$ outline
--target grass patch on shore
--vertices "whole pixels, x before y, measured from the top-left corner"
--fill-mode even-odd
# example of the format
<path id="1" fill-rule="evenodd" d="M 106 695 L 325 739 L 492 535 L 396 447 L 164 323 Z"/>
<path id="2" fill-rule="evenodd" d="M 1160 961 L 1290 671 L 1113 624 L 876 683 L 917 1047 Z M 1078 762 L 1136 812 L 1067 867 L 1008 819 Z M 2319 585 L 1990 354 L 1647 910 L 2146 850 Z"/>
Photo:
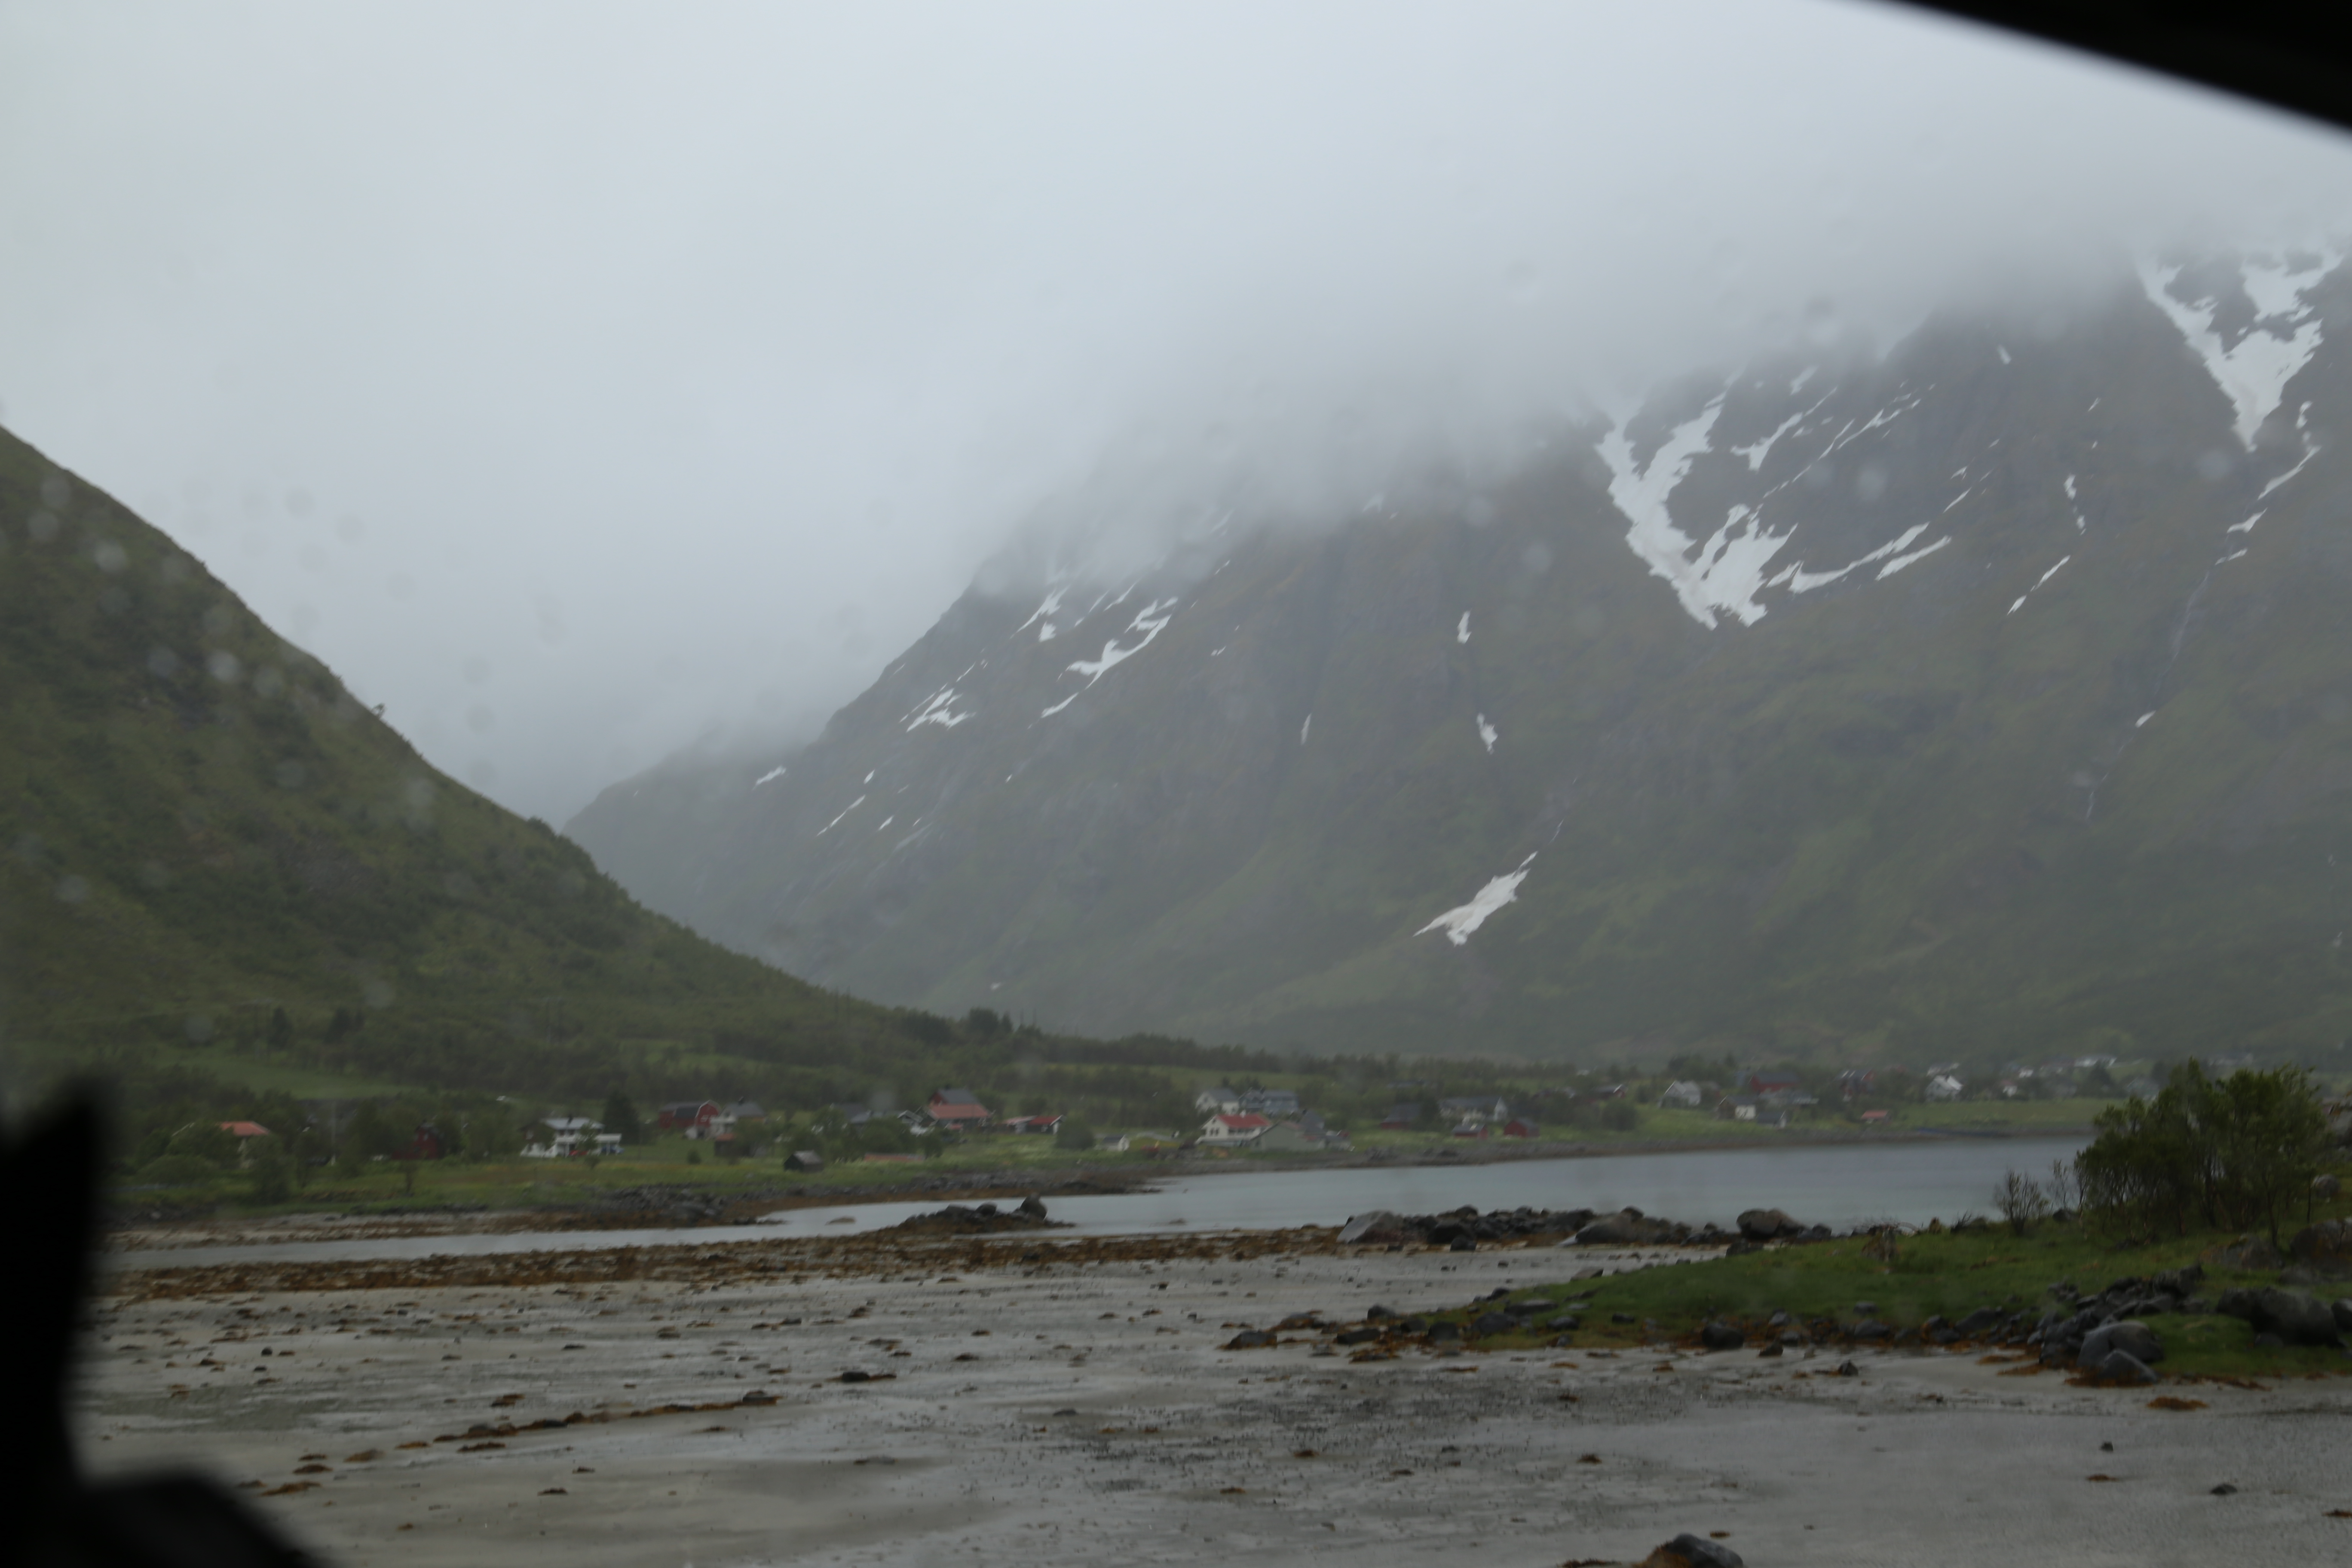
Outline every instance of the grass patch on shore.
<path id="1" fill-rule="evenodd" d="M 2277 1273 L 2221 1268 L 2203 1255 L 2236 1237 L 2211 1232 L 2144 1246 L 2119 1247 L 2075 1224 L 2046 1224 L 2021 1238 L 2001 1228 L 1903 1237 L 1892 1264 L 1865 1254 L 1869 1237 L 1852 1237 L 1657 1267 L 1513 1293 L 1514 1300 L 1540 1296 L 1578 1313 L 1583 1325 L 1563 1337 L 1570 1347 L 1626 1349 L 1646 1344 L 1695 1342 L 1700 1326 L 1711 1320 L 1733 1321 L 1748 1330 L 1752 1343 L 1730 1355 L 1754 1357 L 1772 1313 L 1786 1310 L 1801 1330 L 1826 1319 L 1844 1327 L 1870 1318 L 1903 1334 L 1902 1349 L 1915 1348 L 1920 1325 L 1936 1315 L 1955 1322 L 1984 1306 L 2036 1317 L 2058 1304 L 2049 1287 L 2063 1280 L 2088 1298 L 2116 1280 L 2202 1261 L 2206 1273 L 2197 1293 L 2210 1300 L 2234 1287 L 2259 1289 L 2277 1283 Z M 2159 1371 L 2168 1378 L 2352 1374 L 2352 1357 L 2327 1348 L 2255 1349 L 2250 1326 L 2231 1317 L 2171 1314 L 2147 1319 L 2167 1347 Z M 1527 1331 L 1479 1340 L 1481 1348 L 1530 1348 L 1560 1341 L 1536 1319 Z M 1440 1315 L 1465 1324 L 1493 1306 L 1480 1303 Z M 2316 1290 L 2325 1299 L 2352 1290 L 2341 1283 Z M 2341 1202 L 2314 1217 L 2344 1212 Z"/>

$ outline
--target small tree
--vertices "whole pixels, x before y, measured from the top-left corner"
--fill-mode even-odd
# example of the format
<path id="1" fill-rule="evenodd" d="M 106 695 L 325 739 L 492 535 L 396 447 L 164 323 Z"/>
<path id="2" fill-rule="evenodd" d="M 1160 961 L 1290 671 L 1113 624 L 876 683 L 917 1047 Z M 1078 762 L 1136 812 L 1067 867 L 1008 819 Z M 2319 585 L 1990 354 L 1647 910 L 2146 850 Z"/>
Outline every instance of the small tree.
<path id="1" fill-rule="evenodd" d="M 291 1162 L 277 1138 L 270 1136 L 252 1139 L 246 1152 L 251 1198 L 257 1204 L 275 1204 L 286 1201 L 292 1194 Z"/>
<path id="2" fill-rule="evenodd" d="M 271 1051 L 283 1051 L 290 1047 L 294 1039 L 294 1030 L 289 1017 L 282 1006 L 273 1006 L 266 1030 L 265 1039 Z"/>
<path id="3" fill-rule="evenodd" d="M 1087 1125 L 1074 1118 L 1065 1117 L 1055 1134 L 1055 1145 L 1057 1150 L 1068 1152 L 1087 1152 L 1095 1148 L 1096 1139 L 1094 1131 Z"/>
<path id="4" fill-rule="evenodd" d="M 644 1134 L 643 1123 L 634 1103 L 621 1088 L 616 1087 L 609 1093 L 604 1108 L 602 1119 L 604 1131 L 619 1134 L 625 1144 L 635 1144 L 642 1141 Z"/>
<path id="5" fill-rule="evenodd" d="M 2047 1215 L 2051 1207 L 2050 1199 L 2039 1182 L 2011 1168 L 1995 1186 L 1993 1199 L 1996 1207 L 2009 1225 L 2013 1235 L 2021 1237 L 2026 1235 L 2032 1225 Z"/>
<path id="6" fill-rule="evenodd" d="M 238 1162 L 240 1152 L 236 1137 L 215 1121 L 194 1121 L 187 1124 L 172 1134 L 165 1147 L 165 1152 L 202 1160 L 216 1169 L 224 1169 Z"/>

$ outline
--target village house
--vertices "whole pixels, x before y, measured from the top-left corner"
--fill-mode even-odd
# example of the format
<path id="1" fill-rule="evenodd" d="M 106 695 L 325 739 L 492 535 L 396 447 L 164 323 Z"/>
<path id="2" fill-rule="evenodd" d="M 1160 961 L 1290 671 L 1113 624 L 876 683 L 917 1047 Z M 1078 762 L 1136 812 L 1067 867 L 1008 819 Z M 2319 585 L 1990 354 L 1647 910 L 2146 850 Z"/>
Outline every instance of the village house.
<path id="1" fill-rule="evenodd" d="M 1194 1110 L 1205 1113 L 1238 1114 L 1243 1109 L 1242 1097 L 1230 1088 L 1222 1085 L 1203 1089 L 1195 1096 Z"/>
<path id="2" fill-rule="evenodd" d="M 257 1122 L 246 1121 L 218 1122 L 219 1129 L 236 1138 L 239 1165 L 250 1163 L 253 1140 L 273 1136 L 269 1130 Z"/>
<path id="3" fill-rule="evenodd" d="M 1276 1120 L 1297 1115 L 1301 1108 L 1297 1094 L 1289 1090 L 1255 1089 L 1244 1091 L 1241 1097 L 1241 1110 Z"/>
<path id="4" fill-rule="evenodd" d="M 1695 1081 L 1678 1079 L 1671 1082 L 1660 1095 L 1658 1105 L 1660 1109 L 1699 1109 L 1704 1102 L 1705 1095 L 1702 1087 Z"/>
<path id="5" fill-rule="evenodd" d="M 1726 1096 L 1718 1101 L 1716 1112 L 1718 1119 L 1743 1121 L 1753 1121 L 1758 1119 L 1759 1102 L 1755 1097 L 1748 1095 Z"/>
<path id="6" fill-rule="evenodd" d="M 419 1123 L 415 1129 L 409 1144 L 390 1155 L 394 1161 L 439 1160 L 446 1156 L 446 1142 L 440 1130 L 433 1123 Z"/>
<path id="7" fill-rule="evenodd" d="M 1948 1102 L 1960 1100 L 1965 1090 L 1964 1082 L 1958 1077 L 1950 1073 L 1942 1073 L 1930 1078 L 1925 1089 L 1925 1098 L 1930 1102 Z"/>
<path id="8" fill-rule="evenodd" d="M 1196 1142 L 1204 1146 L 1229 1148 L 1251 1146 L 1272 1124 L 1267 1118 L 1253 1113 L 1220 1113 L 1210 1116 L 1203 1125 Z"/>
<path id="9" fill-rule="evenodd" d="M 767 1114 L 762 1107 L 756 1101 L 746 1100 L 730 1103 L 722 1108 L 721 1114 L 730 1120 L 731 1124 L 738 1125 L 745 1121 L 762 1122 L 767 1120 Z"/>
<path id="10" fill-rule="evenodd" d="M 1380 1121 L 1379 1126 L 1385 1131 L 1409 1131 L 1418 1123 L 1421 1112 L 1419 1105 L 1409 1102 L 1402 1102 L 1391 1107 Z"/>
<path id="11" fill-rule="evenodd" d="M 975 1130 L 987 1127 L 992 1120 L 992 1114 L 970 1089 L 951 1087 L 934 1091 L 926 1105 L 926 1112 L 934 1122 L 957 1130 Z"/>
<path id="12" fill-rule="evenodd" d="M 1052 1134 L 1057 1132 L 1066 1119 L 1065 1113 L 1039 1113 L 1009 1119 L 1001 1125 L 1005 1131 L 1015 1133 Z"/>
<path id="13" fill-rule="evenodd" d="M 656 1124 L 659 1130 L 687 1131 L 692 1136 L 691 1129 L 707 1124 L 709 1120 L 720 1114 L 720 1108 L 715 1101 L 704 1100 L 674 1102 L 661 1106 L 657 1110 Z"/>
<path id="14" fill-rule="evenodd" d="M 544 1143 L 535 1140 L 521 1151 L 522 1157 L 551 1158 L 568 1157 L 580 1153 L 583 1143 L 593 1142 L 593 1132 L 601 1124 L 583 1117 L 549 1117 L 539 1124 L 550 1130 L 551 1136 Z"/>

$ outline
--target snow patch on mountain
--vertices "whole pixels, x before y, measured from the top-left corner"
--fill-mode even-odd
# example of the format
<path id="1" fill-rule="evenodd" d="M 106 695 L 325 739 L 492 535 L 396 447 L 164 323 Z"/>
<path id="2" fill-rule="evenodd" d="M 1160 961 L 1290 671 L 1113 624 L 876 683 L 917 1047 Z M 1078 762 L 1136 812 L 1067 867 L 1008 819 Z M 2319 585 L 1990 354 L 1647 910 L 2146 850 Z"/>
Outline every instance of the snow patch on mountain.
<path id="1" fill-rule="evenodd" d="M 1048 617 L 1057 613 L 1067 593 L 1067 586 L 1064 584 L 1051 587 L 1038 607 L 1026 621 L 1015 629 L 1015 636 L 1032 625 L 1040 625 L 1038 642 L 1051 641 L 1055 634 L 1055 626 Z"/>
<path id="2" fill-rule="evenodd" d="M 959 712 L 953 711 L 953 705 L 958 695 L 956 688 L 950 686 L 935 694 L 906 716 L 905 730 L 910 733 L 928 723 L 951 729 L 964 722 L 974 715 L 969 710 Z"/>
<path id="3" fill-rule="evenodd" d="M 1917 550 L 1895 557 L 1886 562 L 1876 574 L 1877 580 L 1883 580 L 1942 549 L 1951 542 L 1951 536 L 1947 535 Z"/>
<path id="4" fill-rule="evenodd" d="M 2036 583 L 2013 603 L 2007 614 L 2013 615 L 2024 605 L 2032 593 L 2049 581 L 2062 568 L 2071 561 L 2071 553 L 2045 571 Z"/>
<path id="5" fill-rule="evenodd" d="M 1109 670 L 1146 649 L 1171 622 L 1178 601 L 1156 599 L 1142 608 L 1118 636 L 1106 641 L 1099 658 L 1075 661 L 1066 667 L 1066 673 L 1074 672 L 1087 678 L 1079 689 L 1042 712 L 1041 718 L 1049 718 L 1066 709 L 1076 697 L 1095 686 Z M 1132 647 L 1121 647 L 1120 638 L 1138 631 L 1143 635 Z"/>
<path id="6" fill-rule="evenodd" d="M 1731 448 L 1732 453 L 1746 459 L 1751 471 L 1759 470 L 1772 447 L 1785 435 L 1802 421 L 1814 409 L 1807 409 L 1790 416 L 1774 430 L 1760 440 L 1748 447 Z"/>
<path id="7" fill-rule="evenodd" d="M 756 779 L 751 788 L 756 789 L 784 775 L 787 768 L 783 765 L 780 764 Z"/>
<path id="8" fill-rule="evenodd" d="M 1483 712 L 1476 715 L 1477 731 L 1486 752 L 1490 754 L 1494 752 L 1498 737 L 1498 732 Z"/>
<path id="9" fill-rule="evenodd" d="M 1535 854 L 1531 853 L 1515 870 L 1489 880 L 1468 902 L 1442 913 L 1413 933 L 1417 936 L 1442 930 L 1451 944 L 1463 947 L 1488 918 L 1516 900 L 1517 889 L 1528 874 Z"/>
<path id="10" fill-rule="evenodd" d="M 1652 571 L 1672 587 L 1685 612 L 1711 629 L 1724 613 L 1748 626 L 1766 614 L 1756 596 L 1764 586 L 1764 569 L 1789 536 L 1767 533 L 1750 507 L 1734 506 L 1723 524 L 1701 545 L 1681 531 L 1669 513 L 1667 500 L 1698 457 L 1709 451 L 1709 437 L 1723 407 L 1720 395 L 1698 415 L 1675 428 L 1645 465 L 1637 462 L 1622 420 L 1598 443 L 1598 452 L 1611 471 L 1610 496 L 1631 523 L 1626 542 Z"/>
<path id="11" fill-rule="evenodd" d="M 1805 572 L 1801 560 L 1784 569 L 1770 579 L 1764 586 L 1787 585 L 1791 593 L 1805 593 L 1837 581 L 1859 568 L 1882 561 L 1905 550 L 1932 525 L 1923 521 L 1847 564 L 1831 571 L 1816 573 Z"/>
<path id="12" fill-rule="evenodd" d="M 1457 644 L 1467 644 L 1470 640 L 1470 612 L 1465 611 L 1461 616 L 1456 633 Z"/>
<path id="13" fill-rule="evenodd" d="M 2183 268 L 2142 262 L 2137 269 L 2147 297 L 2173 321 L 2236 411 L 2235 429 L 2242 445 L 2251 449 L 2259 429 L 2281 405 L 2288 382 L 2308 363 L 2321 343 L 2321 322 L 2305 298 L 2312 288 L 2336 266 L 2339 257 L 2326 251 L 2309 267 L 2296 268 L 2291 261 L 2249 258 L 2240 265 L 2241 282 L 2258 319 L 2233 344 L 2226 344 L 2215 326 L 2222 302 L 2210 296 L 2188 302 L 2176 298 L 2171 289 Z"/>
<path id="14" fill-rule="evenodd" d="M 866 801 L 867 796 L 862 794 L 819 831 L 815 837 L 823 837 Z"/>

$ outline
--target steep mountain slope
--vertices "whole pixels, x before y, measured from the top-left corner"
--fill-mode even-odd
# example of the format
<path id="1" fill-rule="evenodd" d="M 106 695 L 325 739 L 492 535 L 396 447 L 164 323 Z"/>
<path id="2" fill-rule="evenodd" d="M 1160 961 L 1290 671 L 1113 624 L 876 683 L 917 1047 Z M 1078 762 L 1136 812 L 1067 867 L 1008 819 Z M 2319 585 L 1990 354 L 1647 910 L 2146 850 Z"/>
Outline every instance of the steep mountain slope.
<path id="1" fill-rule="evenodd" d="M 1045 570 L 1023 599 L 971 592 L 800 754 L 751 770 L 667 767 L 605 792 L 571 829 L 647 900 L 731 944 L 856 991 L 948 1009 L 983 1002 L 1096 1031 L 1143 1026 L 1316 1047 L 1621 1053 L 1724 1039 L 1787 1051 L 2029 1054 L 2076 1047 L 2333 1048 L 2352 1021 L 2340 932 L 2352 924 L 2351 533 L 2344 521 L 2352 285 L 2328 255 L 2147 267 L 2096 304 L 2012 321 L 1947 315 L 1874 362 L 1760 366 L 1667 388 L 1623 420 L 1576 433 L 1499 488 L 1370 498 L 1360 515 L 1321 531 L 1211 530 L 1131 582 Z"/>
<path id="2" fill-rule="evenodd" d="M 12 1076 L 93 1047 L 252 1042 L 280 1011 L 309 1048 L 361 1069 L 450 1084 L 541 1086 L 579 1077 L 625 1039 L 704 1039 L 721 1028 L 797 1037 L 819 1051 L 884 1017 L 710 943 L 635 904 L 576 847 L 542 823 L 521 821 L 436 773 L 318 662 L 275 635 L 171 540 L 13 437 L 0 432 L 0 1030 Z"/>

